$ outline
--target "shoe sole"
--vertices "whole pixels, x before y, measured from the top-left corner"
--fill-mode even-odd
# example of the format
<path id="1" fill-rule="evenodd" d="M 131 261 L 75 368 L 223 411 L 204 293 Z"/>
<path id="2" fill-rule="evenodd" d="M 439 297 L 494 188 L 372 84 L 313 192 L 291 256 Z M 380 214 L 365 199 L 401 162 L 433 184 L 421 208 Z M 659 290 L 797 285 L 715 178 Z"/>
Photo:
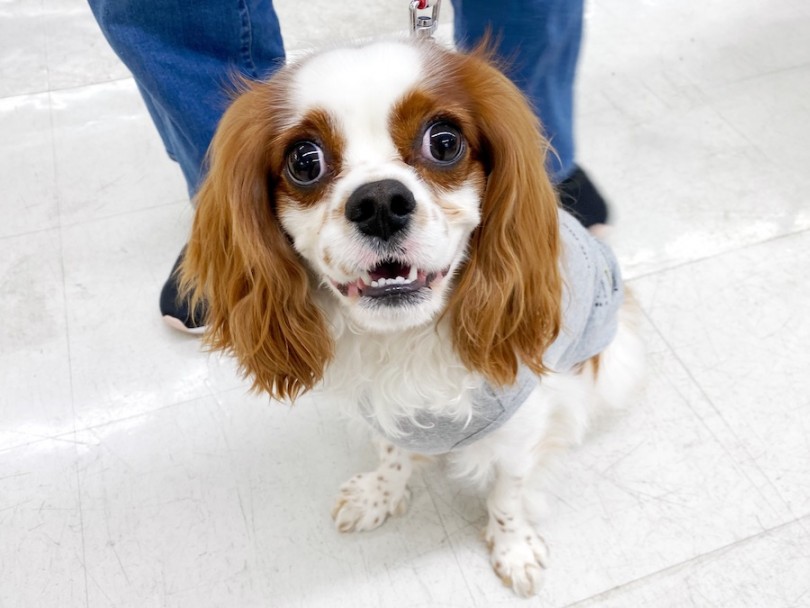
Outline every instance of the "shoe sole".
<path id="1" fill-rule="evenodd" d="M 178 331 L 191 335 L 200 335 L 204 333 L 205 327 L 200 327 L 190 328 L 185 325 L 178 319 L 168 315 L 162 317 L 165 323 L 170 327 Z"/>

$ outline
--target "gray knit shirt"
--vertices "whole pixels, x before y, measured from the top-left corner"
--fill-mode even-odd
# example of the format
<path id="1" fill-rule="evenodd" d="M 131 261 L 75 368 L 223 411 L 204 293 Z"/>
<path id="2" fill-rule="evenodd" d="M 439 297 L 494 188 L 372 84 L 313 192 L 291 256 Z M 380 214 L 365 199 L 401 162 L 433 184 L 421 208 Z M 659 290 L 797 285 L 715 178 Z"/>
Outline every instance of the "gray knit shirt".
<path id="1" fill-rule="evenodd" d="M 562 210 L 559 214 L 563 254 L 561 266 L 563 281 L 562 328 L 557 338 L 543 355 L 544 364 L 553 371 L 565 372 L 604 350 L 614 337 L 618 323 L 617 313 L 623 299 L 623 288 L 619 269 L 614 254 L 607 246 L 590 235 L 570 214 Z M 406 420 L 399 421 L 401 436 L 387 438 L 393 443 L 407 450 L 427 454 L 445 453 L 468 445 L 501 427 L 518 410 L 542 379 L 521 364 L 515 383 L 509 386 L 493 387 L 485 383 L 472 394 L 473 408 L 471 419 L 457 419 L 424 412 L 416 416 L 416 423 Z M 370 414 L 365 419 L 379 432 L 384 434 L 374 417 Z"/>

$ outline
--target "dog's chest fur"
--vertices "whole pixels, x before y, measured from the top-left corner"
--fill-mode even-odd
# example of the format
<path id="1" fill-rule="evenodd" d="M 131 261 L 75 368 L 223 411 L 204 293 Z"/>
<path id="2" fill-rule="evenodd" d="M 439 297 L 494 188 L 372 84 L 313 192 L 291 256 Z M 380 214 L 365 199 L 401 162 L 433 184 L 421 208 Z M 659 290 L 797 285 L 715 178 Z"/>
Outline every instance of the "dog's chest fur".
<path id="1" fill-rule="evenodd" d="M 400 419 L 413 420 L 419 415 L 426 413 L 437 416 L 466 418 L 472 410 L 472 394 L 484 383 L 480 376 L 467 370 L 453 350 L 452 340 L 444 322 L 396 333 L 382 334 L 353 331 L 349 322 L 339 311 L 335 311 L 335 355 L 324 376 L 323 389 L 345 401 L 350 414 L 361 416 L 373 415 L 386 434 L 396 434 L 397 424 Z"/>

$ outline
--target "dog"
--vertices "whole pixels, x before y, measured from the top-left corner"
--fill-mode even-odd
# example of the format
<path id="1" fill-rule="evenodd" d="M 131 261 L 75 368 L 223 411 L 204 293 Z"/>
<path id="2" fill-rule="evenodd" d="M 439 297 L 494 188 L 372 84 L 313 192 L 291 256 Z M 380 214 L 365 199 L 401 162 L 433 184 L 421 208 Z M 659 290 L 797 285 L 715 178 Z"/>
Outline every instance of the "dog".
<path id="1" fill-rule="evenodd" d="M 208 174 L 198 194 L 192 232 L 181 271 L 181 282 L 194 303 L 204 300 L 208 306 L 206 340 L 211 348 L 232 353 L 256 390 L 287 401 L 316 388 L 346 404 L 348 415 L 364 422 L 374 435 L 381 462 L 375 470 L 357 475 L 342 486 L 331 514 L 340 532 L 371 530 L 406 510 L 415 455 L 446 454 L 456 473 L 489 485 L 485 537 L 495 573 L 521 597 L 537 593 L 542 584 L 549 553 L 530 518 L 528 481 L 558 450 L 581 441 L 595 413 L 607 406 L 620 407 L 637 387 L 643 370 L 643 348 L 613 253 L 563 211 L 544 167 L 549 146 L 526 99 L 482 50 L 463 55 L 428 41 L 394 40 L 323 51 L 283 68 L 267 81 L 246 83 L 222 118 L 210 149 Z"/>

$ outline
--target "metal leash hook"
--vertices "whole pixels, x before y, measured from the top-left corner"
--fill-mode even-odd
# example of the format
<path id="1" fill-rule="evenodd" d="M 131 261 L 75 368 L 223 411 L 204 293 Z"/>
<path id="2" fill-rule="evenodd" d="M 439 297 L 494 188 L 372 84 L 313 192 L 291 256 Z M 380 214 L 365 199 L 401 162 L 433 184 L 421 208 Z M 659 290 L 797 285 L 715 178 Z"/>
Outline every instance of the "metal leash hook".
<path id="1" fill-rule="evenodd" d="M 431 38 L 437 29 L 440 9 L 441 0 L 411 0 L 410 4 L 411 26 L 411 32 L 414 37 L 419 38 Z M 429 15 L 422 12 L 431 9 Z"/>

